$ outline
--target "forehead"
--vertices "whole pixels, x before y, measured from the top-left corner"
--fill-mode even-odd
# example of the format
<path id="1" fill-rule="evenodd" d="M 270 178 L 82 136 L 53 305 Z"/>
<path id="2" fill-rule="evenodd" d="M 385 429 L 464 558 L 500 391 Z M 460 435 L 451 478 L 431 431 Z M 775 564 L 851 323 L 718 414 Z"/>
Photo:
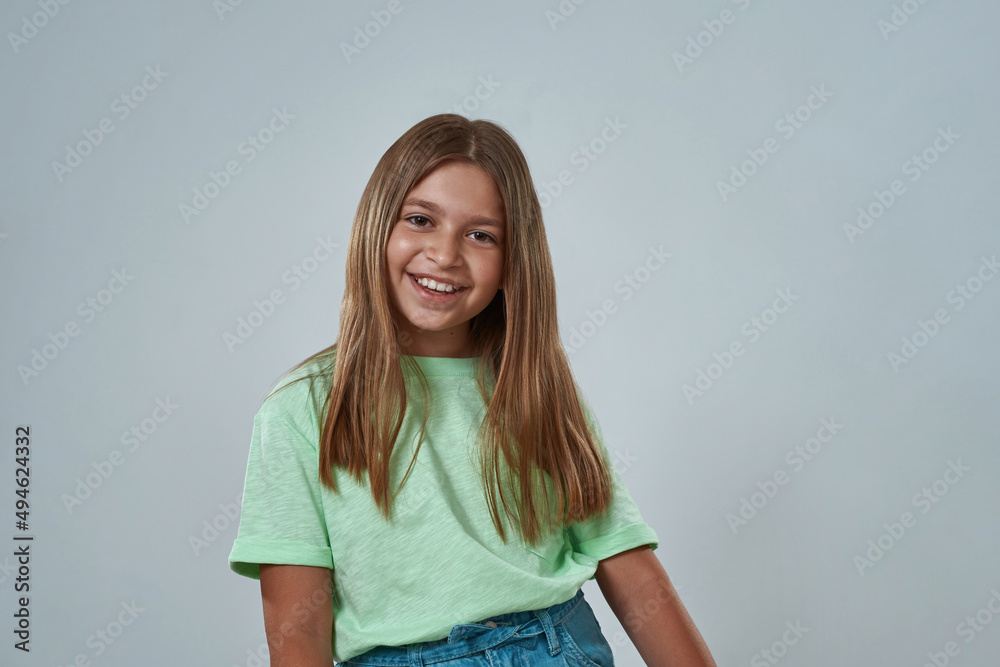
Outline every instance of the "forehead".
<path id="1" fill-rule="evenodd" d="M 490 224 L 502 230 L 505 216 L 502 198 L 491 176 L 479 166 L 449 160 L 428 173 L 408 192 L 403 202 L 404 207 L 423 209 L 438 215 L 475 219 L 482 224 Z"/>

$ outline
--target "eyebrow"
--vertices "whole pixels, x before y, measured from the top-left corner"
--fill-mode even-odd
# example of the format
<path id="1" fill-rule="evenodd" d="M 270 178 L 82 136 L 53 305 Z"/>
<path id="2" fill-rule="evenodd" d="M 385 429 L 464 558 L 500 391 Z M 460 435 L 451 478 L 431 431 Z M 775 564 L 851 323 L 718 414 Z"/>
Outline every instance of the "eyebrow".
<path id="1" fill-rule="evenodd" d="M 414 198 L 410 198 L 403 202 L 403 206 L 413 206 L 420 207 L 439 215 L 443 214 L 443 210 L 439 206 L 432 202 L 426 200 Z M 474 224 L 494 227 L 501 231 L 504 227 L 503 224 L 491 218 L 483 216 L 473 216 L 468 220 Z"/>

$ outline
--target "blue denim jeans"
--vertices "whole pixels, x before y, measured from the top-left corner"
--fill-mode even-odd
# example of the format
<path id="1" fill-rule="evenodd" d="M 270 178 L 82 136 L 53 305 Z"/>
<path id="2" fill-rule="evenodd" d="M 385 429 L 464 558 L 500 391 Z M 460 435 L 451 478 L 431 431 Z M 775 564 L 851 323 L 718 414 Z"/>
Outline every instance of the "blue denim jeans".
<path id="1" fill-rule="evenodd" d="M 613 653 L 590 606 L 584 598 L 582 588 L 571 599 L 544 609 L 503 614 L 474 623 L 454 625 L 447 638 L 395 647 L 378 646 L 337 665 L 366 665 L 374 667 L 420 667 L 431 664 L 448 663 L 442 667 L 520 667 L 531 665 L 559 667 L 614 667 Z"/>

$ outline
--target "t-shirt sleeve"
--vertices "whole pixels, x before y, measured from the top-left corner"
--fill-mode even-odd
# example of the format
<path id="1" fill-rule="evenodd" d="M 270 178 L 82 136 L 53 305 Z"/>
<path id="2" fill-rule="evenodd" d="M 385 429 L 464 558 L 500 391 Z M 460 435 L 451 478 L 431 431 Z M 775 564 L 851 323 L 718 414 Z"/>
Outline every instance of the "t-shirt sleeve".
<path id="1" fill-rule="evenodd" d="M 318 466 L 318 444 L 311 443 L 287 418 L 277 414 L 259 412 L 255 417 L 247 466 L 238 534 L 229 557 L 230 568 L 238 574 L 256 579 L 260 577 L 259 567 L 260 563 L 319 566 L 333 569 L 332 552 L 324 516 Z"/>
<path id="2" fill-rule="evenodd" d="M 567 533 L 575 552 L 600 560 L 639 546 L 648 545 L 654 550 L 659 546 L 658 538 L 654 530 L 644 521 L 611 458 L 598 422 L 586 404 L 581 404 L 591 429 L 591 434 L 603 455 L 612 480 L 612 500 L 605 512 L 594 516 L 585 521 L 572 523 L 567 526 Z"/>

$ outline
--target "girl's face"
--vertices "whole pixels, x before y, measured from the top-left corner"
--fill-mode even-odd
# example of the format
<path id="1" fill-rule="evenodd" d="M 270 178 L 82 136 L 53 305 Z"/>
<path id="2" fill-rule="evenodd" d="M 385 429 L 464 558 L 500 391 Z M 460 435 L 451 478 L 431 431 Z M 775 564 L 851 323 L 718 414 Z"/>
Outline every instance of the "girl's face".
<path id="1" fill-rule="evenodd" d="M 402 342 L 406 355 L 438 357 L 472 357 L 476 352 L 469 347 L 469 321 L 488 305 L 501 287 L 506 225 L 500 194 L 490 176 L 478 166 L 450 160 L 431 171 L 408 192 L 389 238 L 386 252 L 387 276 L 392 303 L 401 315 Z M 426 279 L 435 281 L 425 287 Z"/>

